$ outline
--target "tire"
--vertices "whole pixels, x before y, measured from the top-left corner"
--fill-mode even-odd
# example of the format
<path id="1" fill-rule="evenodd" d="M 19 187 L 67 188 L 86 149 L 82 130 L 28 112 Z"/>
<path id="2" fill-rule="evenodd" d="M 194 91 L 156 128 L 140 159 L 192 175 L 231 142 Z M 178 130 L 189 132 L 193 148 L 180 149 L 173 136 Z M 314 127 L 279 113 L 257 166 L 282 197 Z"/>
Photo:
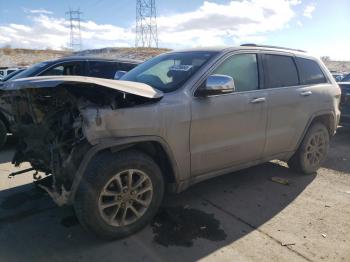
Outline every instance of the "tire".
<path id="1" fill-rule="evenodd" d="M 316 172 L 321 166 L 324 160 L 326 159 L 329 148 L 330 137 L 329 132 L 325 125 L 321 123 L 316 123 L 311 125 L 304 138 L 299 148 L 296 152 L 288 162 L 289 167 L 294 170 L 306 174 L 312 174 Z"/>
<path id="2" fill-rule="evenodd" d="M 156 163 L 149 156 L 138 151 L 126 151 L 117 154 L 113 154 L 109 152 L 100 154 L 91 161 L 83 177 L 83 180 L 78 189 L 74 203 L 76 214 L 80 222 L 87 230 L 92 232 L 99 237 L 110 240 L 124 238 L 140 230 L 150 223 L 160 206 L 164 195 L 164 181 L 160 170 Z M 129 170 L 131 174 L 132 187 L 136 187 L 140 183 L 137 190 L 129 190 Z M 139 217 L 137 217 L 134 210 L 138 211 Z M 105 206 L 115 203 L 110 207 Z M 140 178 L 144 179 L 142 184 Z M 141 191 L 145 191 L 142 195 Z M 124 213 L 126 213 L 124 221 Z"/>
<path id="3" fill-rule="evenodd" d="M 1 119 L 0 122 L 0 148 L 1 150 L 6 143 L 7 141 L 7 128 L 3 121 Z"/>

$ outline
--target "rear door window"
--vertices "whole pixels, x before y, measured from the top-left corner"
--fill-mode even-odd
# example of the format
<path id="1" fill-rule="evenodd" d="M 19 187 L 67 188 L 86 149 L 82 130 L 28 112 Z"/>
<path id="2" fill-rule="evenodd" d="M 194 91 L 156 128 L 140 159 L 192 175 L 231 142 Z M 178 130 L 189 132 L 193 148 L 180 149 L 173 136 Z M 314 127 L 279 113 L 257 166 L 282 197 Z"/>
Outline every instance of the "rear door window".
<path id="1" fill-rule="evenodd" d="M 265 84 L 265 88 L 273 88 L 284 87 L 295 86 L 299 85 L 299 79 L 297 69 L 293 57 L 289 56 L 280 55 L 264 54 L 264 64 Z"/>
<path id="2" fill-rule="evenodd" d="M 256 54 L 238 54 L 234 55 L 223 62 L 212 74 L 218 74 L 230 76 L 234 79 L 235 87 L 237 92 L 256 90 L 259 88 L 259 82 L 258 69 L 257 58 Z"/>
<path id="3" fill-rule="evenodd" d="M 296 59 L 299 69 L 301 79 L 301 83 L 304 85 L 315 84 L 327 83 L 327 80 L 325 76 L 317 62 L 310 59 L 300 58 L 296 58 Z"/>
<path id="4" fill-rule="evenodd" d="M 41 76 L 64 76 L 68 75 L 79 76 L 83 75 L 83 62 L 78 61 L 76 62 L 63 63 L 48 69 L 39 75 Z"/>
<path id="5" fill-rule="evenodd" d="M 127 72 L 131 70 L 137 66 L 137 64 L 130 63 L 126 63 L 122 62 L 121 63 L 117 63 L 118 65 L 118 70 L 123 71 L 127 71 Z"/>
<path id="6" fill-rule="evenodd" d="M 112 62 L 91 61 L 90 61 L 89 60 L 89 65 L 88 76 L 93 77 L 99 78 L 114 79 L 115 74 L 119 69 L 118 70 L 119 66 L 118 63 Z"/>

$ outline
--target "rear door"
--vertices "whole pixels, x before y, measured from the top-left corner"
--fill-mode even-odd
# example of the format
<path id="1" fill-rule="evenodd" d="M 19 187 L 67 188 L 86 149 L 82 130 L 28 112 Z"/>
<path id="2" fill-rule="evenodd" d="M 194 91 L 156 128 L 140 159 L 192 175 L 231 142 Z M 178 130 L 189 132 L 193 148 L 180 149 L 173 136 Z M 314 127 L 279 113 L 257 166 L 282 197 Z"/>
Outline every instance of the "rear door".
<path id="1" fill-rule="evenodd" d="M 229 94 L 217 95 L 204 98 L 194 98 L 192 102 L 192 117 L 190 133 L 191 167 L 192 175 L 199 175 L 232 167 L 236 165 L 253 161 L 261 158 L 265 142 L 265 137 L 267 114 L 266 99 L 266 95 L 265 91 L 259 89 L 259 75 L 257 54 L 253 53 L 244 53 L 230 56 L 217 67 L 212 74 L 219 74 L 231 76 L 235 80 L 236 92 Z"/>
<path id="2" fill-rule="evenodd" d="M 264 87 L 267 93 L 268 107 L 267 135 L 264 156 L 269 157 L 294 150 L 314 110 L 314 105 L 312 97 L 312 91 L 309 85 L 301 85 L 300 77 L 297 66 L 297 62 L 293 55 L 285 54 L 280 54 L 266 53 L 262 55 L 263 59 L 264 76 Z"/>

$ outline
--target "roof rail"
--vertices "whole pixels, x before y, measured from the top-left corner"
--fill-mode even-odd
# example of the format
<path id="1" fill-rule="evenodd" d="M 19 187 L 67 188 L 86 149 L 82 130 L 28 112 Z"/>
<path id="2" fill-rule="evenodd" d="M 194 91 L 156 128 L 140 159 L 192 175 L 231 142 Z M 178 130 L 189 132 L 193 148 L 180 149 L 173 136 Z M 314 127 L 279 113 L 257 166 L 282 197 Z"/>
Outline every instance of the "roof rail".
<path id="1" fill-rule="evenodd" d="M 248 46 L 254 47 L 258 47 L 273 48 L 278 49 L 289 50 L 302 52 L 306 53 L 306 51 L 298 49 L 289 48 L 276 46 L 268 45 L 259 45 L 251 43 L 246 43 L 248 44 L 241 44 L 241 46 L 245 46 L 250 47 Z"/>

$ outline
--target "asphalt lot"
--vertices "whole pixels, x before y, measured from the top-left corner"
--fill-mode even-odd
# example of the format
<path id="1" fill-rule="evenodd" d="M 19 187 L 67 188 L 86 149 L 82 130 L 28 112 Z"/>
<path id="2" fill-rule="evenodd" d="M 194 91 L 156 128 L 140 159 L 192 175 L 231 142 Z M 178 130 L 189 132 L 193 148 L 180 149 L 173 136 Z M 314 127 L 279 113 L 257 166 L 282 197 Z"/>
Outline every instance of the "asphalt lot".
<path id="1" fill-rule="evenodd" d="M 291 171 L 283 163 L 273 162 L 206 181 L 191 188 L 182 194 L 166 196 L 163 207 L 152 224 L 138 234 L 124 240 L 109 242 L 99 240 L 85 231 L 79 224 L 70 207 L 60 208 L 56 207 L 49 197 L 30 183 L 33 178 L 29 175 L 21 175 L 12 179 L 7 178 L 8 174 L 14 170 L 10 163 L 14 145 L 14 140 L 0 153 L 0 261 L 195 261 L 199 260 L 208 261 L 350 261 L 350 129 L 340 128 L 337 135 L 333 140 L 329 158 L 317 175 L 304 176 Z M 270 180 L 274 175 L 288 180 L 290 185 L 283 185 Z"/>

